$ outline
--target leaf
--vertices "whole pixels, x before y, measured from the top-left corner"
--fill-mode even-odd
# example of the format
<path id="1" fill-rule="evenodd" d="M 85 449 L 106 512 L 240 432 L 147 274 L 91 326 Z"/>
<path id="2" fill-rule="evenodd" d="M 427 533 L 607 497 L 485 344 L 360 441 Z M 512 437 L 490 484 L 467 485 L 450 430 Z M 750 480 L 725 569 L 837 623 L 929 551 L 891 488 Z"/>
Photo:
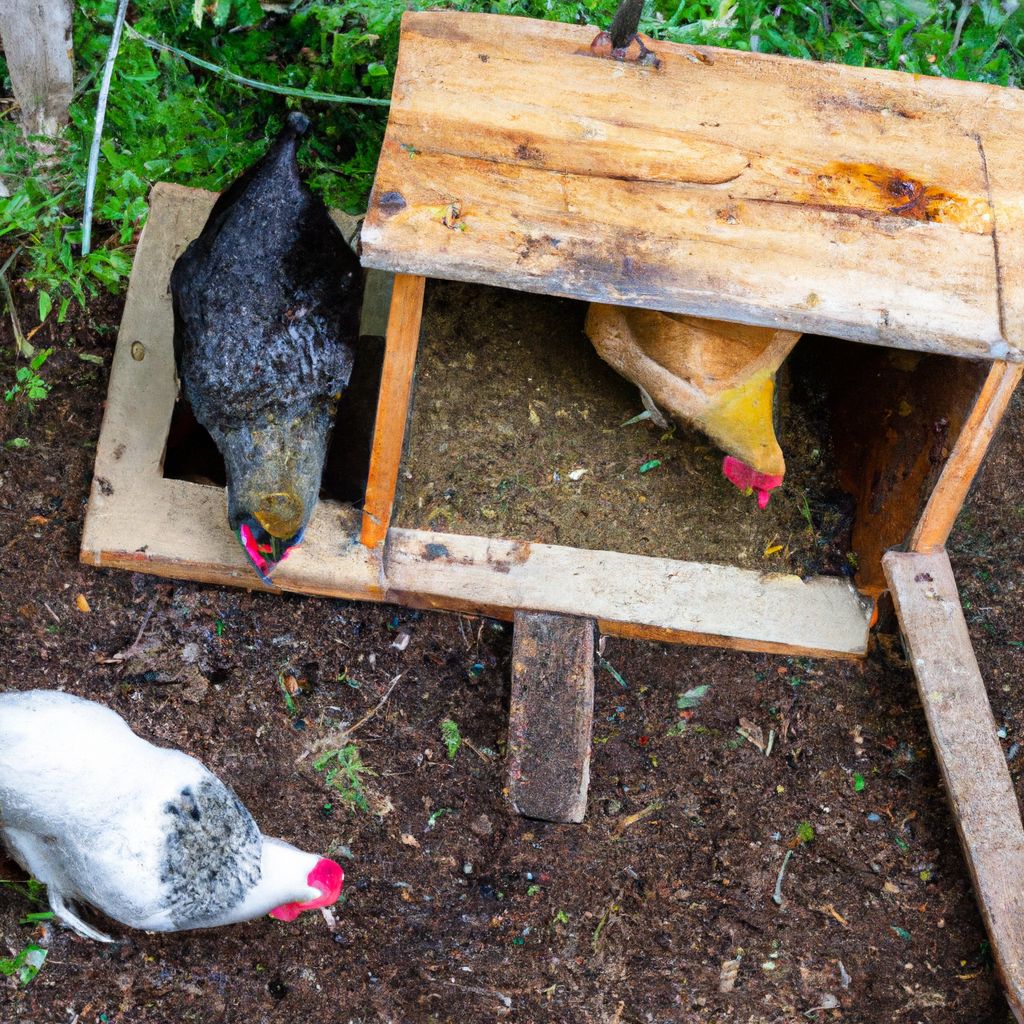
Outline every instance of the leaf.
<path id="1" fill-rule="evenodd" d="M 79 353 L 79 359 L 83 361 L 102 366 L 105 365 L 103 357 L 90 353 Z"/>
<path id="2" fill-rule="evenodd" d="M 443 740 L 446 748 L 448 759 L 453 761 L 462 745 L 462 740 L 458 725 L 453 719 L 447 718 L 441 724 L 441 731 Z"/>
<path id="3" fill-rule="evenodd" d="M 194 24 L 197 28 L 201 27 L 203 18 L 204 9 L 203 0 L 193 0 L 192 15 L 192 19 Z"/>
<path id="4" fill-rule="evenodd" d="M 853 780 L 854 778 L 854 786 L 855 792 L 861 792 L 865 787 L 865 781 L 864 776 L 860 773 L 854 773 Z"/>
<path id="5" fill-rule="evenodd" d="M 687 691 L 678 698 L 676 707 L 681 710 L 687 710 L 697 708 L 708 692 L 710 687 L 707 683 L 693 688 Z"/>
<path id="6" fill-rule="evenodd" d="M 16 437 L 5 442 L 5 447 L 9 449 L 23 449 L 28 447 L 30 443 L 27 438 L 20 437 Z"/>
<path id="7" fill-rule="evenodd" d="M 657 459 L 653 459 L 646 462 L 639 467 L 639 473 L 644 474 L 661 466 L 661 460 Z"/>
<path id="8" fill-rule="evenodd" d="M 214 9 L 213 20 L 214 25 L 218 27 L 223 27 L 226 23 L 230 14 L 232 5 L 232 0 L 218 0 Z"/>
<path id="9" fill-rule="evenodd" d="M 26 986 L 36 977 L 49 952 L 33 942 L 27 946 L 13 958 L 7 959 L 0 959 L 0 975 L 10 976 L 17 975 L 19 983 Z"/>
<path id="10" fill-rule="evenodd" d="M 52 308 L 52 301 L 48 291 L 40 291 L 38 303 L 39 311 L 39 319 L 40 323 L 44 322 Z"/>

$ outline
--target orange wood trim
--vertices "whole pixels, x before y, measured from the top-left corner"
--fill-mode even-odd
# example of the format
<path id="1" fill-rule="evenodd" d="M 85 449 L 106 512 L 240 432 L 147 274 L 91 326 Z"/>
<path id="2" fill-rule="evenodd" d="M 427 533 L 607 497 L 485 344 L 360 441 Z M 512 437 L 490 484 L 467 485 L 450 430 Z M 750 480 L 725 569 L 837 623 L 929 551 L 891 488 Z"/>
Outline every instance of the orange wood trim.
<path id="1" fill-rule="evenodd" d="M 909 549 L 916 552 L 934 550 L 944 546 L 991 441 L 1024 370 L 1024 365 L 994 362 L 988 376 L 924 509 L 921 518 L 910 536 Z"/>
<path id="2" fill-rule="evenodd" d="M 385 350 L 360 538 L 363 545 L 370 548 L 377 547 L 385 539 L 390 523 L 410 406 L 412 381 L 419 338 L 426 278 L 416 275 L 398 274 L 395 278 L 387 329 Z"/>

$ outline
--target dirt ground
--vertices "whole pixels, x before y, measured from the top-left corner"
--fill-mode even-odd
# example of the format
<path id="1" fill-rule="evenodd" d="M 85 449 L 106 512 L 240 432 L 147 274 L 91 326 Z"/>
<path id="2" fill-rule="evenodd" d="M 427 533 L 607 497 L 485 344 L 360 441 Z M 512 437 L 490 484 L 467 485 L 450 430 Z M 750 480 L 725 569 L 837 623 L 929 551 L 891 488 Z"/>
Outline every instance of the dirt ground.
<path id="1" fill-rule="evenodd" d="M 772 571 L 836 574 L 846 568 L 852 504 L 839 490 L 821 391 L 821 375 L 815 376 L 815 354 L 841 347 L 829 339 L 803 338 L 779 375 L 778 432 L 787 463 L 787 481 L 761 513 L 753 496 L 740 493 L 722 474 L 722 452 L 698 431 L 678 424 L 668 431 L 650 422 L 628 423 L 643 410 L 638 390 L 601 360 L 583 332 L 587 304 L 548 296 L 523 297 L 514 291 L 434 280 L 427 293 L 407 451 L 394 520 L 402 526 L 728 564 Z"/>
<path id="2" fill-rule="evenodd" d="M 491 621 L 363 604 L 251 593 L 81 567 L 76 558 L 120 306 L 106 299 L 62 328 L 51 321 L 32 340 L 56 346 L 45 372 L 55 388 L 30 416 L 4 402 L 0 441 L 26 436 L 29 447 L 0 452 L 0 687 L 60 687 L 110 705 L 147 739 L 188 750 L 234 787 L 266 832 L 342 860 L 348 877 L 334 932 L 317 913 L 287 925 L 268 919 L 213 932 L 161 936 L 122 932 L 119 945 L 97 945 L 65 930 L 18 924 L 33 907 L 20 890 L 0 886 L 0 958 L 42 940 L 49 957 L 31 985 L 0 978 L 2 1024 L 156 1024 L 160 1022 L 591 1022 L 603 1024 L 826 1021 L 1002 1024 L 1007 1018 L 910 674 L 895 643 L 883 640 L 865 662 L 812 661 L 608 639 L 599 673 L 589 811 L 583 826 L 544 825 L 514 817 L 502 797 L 502 751 L 508 696 L 510 628 Z M 1024 707 L 1018 684 L 1024 659 L 1024 487 L 1024 395 L 1020 395 L 950 543 L 972 634 L 1018 788 Z M 366 715 L 401 673 L 390 699 L 357 733 L 371 812 L 345 811 L 303 754 L 333 728 Z M 455 718 L 468 743 L 450 761 L 440 734 L 443 719 Z M 736 732 L 740 719 L 775 737 L 770 756 Z M 289 712 L 277 679 L 281 672 L 309 681 Z M 0 327 L 0 374 L 10 381 L 12 344 L 7 318 Z M 700 706 L 680 717 L 679 695 L 708 685 Z M 738 961 L 733 991 L 718 991 L 725 962 Z M 142 656 L 110 661 L 139 638 Z M 16 866 L 0 859 L 0 879 L 21 878 Z M 778 905 L 773 901 L 779 871 L 791 850 Z M 32 298 L 25 297 L 21 319 L 30 327 Z"/>

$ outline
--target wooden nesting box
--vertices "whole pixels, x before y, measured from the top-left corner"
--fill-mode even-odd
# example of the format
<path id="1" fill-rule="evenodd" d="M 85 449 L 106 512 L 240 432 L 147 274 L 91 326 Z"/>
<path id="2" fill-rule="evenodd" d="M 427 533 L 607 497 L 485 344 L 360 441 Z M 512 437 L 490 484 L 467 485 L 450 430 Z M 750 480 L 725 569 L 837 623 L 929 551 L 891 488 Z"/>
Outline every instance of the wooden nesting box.
<path id="1" fill-rule="evenodd" d="M 1017 1012 L 1021 1005 L 1020 889 L 1024 886 L 1024 836 L 942 548 L 1024 366 L 1024 96 L 1012 89 L 647 40 L 655 61 L 618 60 L 592 47 L 594 28 L 476 14 L 412 11 L 404 16 L 390 118 L 361 240 L 363 263 L 395 275 L 367 488 L 362 510 L 322 499 L 301 548 L 273 576 L 280 590 L 518 617 L 513 712 L 521 717 L 534 705 L 586 735 L 593 684 L 587 622 L 607 633 L 778 652 L 855 657 L 865 654 L 876 599 L 891 583 L 1001 969 Z M 814 334 L 810 362 L 825 365 L 836 475 L 853 502 L 854 581 L 839 575 L 800 576 L 674 556 L 656 549 L 640 554 L 626 537 L 604 549 L 504 534 L 500 519 L 490 531 L 445 531 L 391 523 L 410 414 L 427 277 Z M 164 476 L 164 457 L 176 394 L 168 279 L 173 261 L 203 226 L 213 195 L 158 185 L 138 252 L 115 357 L 81 552 L 87 563 L 262 589 L 227 527 L 223 490 Z M 531 660 L 557 637 L 559 616 L 574 647 L 556 671 L 577 677 L 561 709 L 536 698 L 542 673 Z M 586 743 L 566 743 L 565 770 L 584 782 L 563 795 L 577 817 L 585 803 Z M 514 722 L 516 772 L 530 773 L 531 731 Z M 986 809 L 977 799 L 973 764 L 984 765 L 992 800 Z M 956 684 L 951 695 L 933 680 L 946 669 Z M 999 836 L 997 845 L 982 849 L 981 834 Z M 934 648 L 945 622 L 949 646 Z"/>

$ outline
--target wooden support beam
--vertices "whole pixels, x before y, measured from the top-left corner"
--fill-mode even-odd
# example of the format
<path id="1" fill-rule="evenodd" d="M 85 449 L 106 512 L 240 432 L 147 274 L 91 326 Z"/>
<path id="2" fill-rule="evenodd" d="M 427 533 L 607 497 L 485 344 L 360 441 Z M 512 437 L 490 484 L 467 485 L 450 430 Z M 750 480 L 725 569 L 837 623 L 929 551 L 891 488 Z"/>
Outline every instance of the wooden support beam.
<path id="1" fill-rule="evenodd" d="M 995 362 L 991 367 L 978 397 L 935 486 L 931 492 L 921 517 L 910 538 L 909 546 L 912 551 L 926 551 L 944 546 L 988 448 L 1024 370 L 1024 365 Z"/>
<path id="2" fill-rule="evenodd" d="M 1024 829 L 1016 796 L 967 629 L 955 580 L 945 550 L 928 553 L 890 553 L 882 560 L 897 608 L 899 620 L 977 899 L 992 945 L 997 971 L 1016 1019 L 1024 1022 Z"/>
<path id="3" fill-rule="evenodd" d="M 514 621 L 511 695 L 508 739 L 507 780 L 510 798 L 516 812 L 527 817 L 560 822 L 582 822 L 586 812 L 594 697 L 594 650 L 595 622 L 591 619 L 516 610 Z"/>
<path id="4" fill-rule="evenodd" d="M 410 406 L 412 382 L 420 331 L 425 284 L 425 277 L 397 273 L 394 280 L 386 338 L 386 344 L 360 538 L 363 545 L 373 549 L 385 540 L 390 523 Z"/>

